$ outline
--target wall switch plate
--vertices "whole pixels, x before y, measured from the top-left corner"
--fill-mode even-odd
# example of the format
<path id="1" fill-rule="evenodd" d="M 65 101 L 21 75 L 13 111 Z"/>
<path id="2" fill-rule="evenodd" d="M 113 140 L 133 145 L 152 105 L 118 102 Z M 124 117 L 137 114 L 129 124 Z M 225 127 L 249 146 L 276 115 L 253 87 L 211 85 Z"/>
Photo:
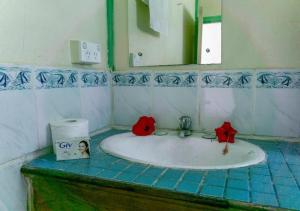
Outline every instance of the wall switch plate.
<path id="1" fill-rule="evenodd" d="M 140 54 L 130 53 L 129 58 L 129 64 L 131 67 L 142 66 L 141 64 L 142 62 L 142 56 L 138 55 Z"/>
<path id="2" fill-rule="evenodd" d="M 79 64 L 97 64 L 101 63 L 101 55 L 100 44 L 84 41 L 75 40 L 71 40 L 70 43 L 71 59 L 72 63 Z"/>

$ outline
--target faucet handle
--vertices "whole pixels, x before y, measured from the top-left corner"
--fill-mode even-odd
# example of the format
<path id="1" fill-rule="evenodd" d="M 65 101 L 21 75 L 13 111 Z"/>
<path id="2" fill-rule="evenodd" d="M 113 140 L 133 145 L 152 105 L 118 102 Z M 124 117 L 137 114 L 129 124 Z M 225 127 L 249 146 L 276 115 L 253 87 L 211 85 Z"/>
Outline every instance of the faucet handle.
<path id="1" fill-rule="evenodd" d="M 181 130 L 191 130 L 192 122 L 192 120 L 190 116 L 181 116 L 179 119 L 180 123 L 179 121 L 179 126 Z"/>

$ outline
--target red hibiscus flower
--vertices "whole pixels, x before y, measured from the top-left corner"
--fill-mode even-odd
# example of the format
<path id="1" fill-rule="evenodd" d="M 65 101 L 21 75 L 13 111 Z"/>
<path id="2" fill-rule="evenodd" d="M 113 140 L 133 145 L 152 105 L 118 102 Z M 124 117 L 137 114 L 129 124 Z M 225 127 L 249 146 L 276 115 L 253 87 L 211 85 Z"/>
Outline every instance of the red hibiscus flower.
<path id="1" fill-rule="evenodd" d="M 155 120 L 153 117 L 141 116 L 138 121 L 133 125 L 132 129 L 132 133 L 138 136 L 144 136 L 151 135 L 155 130 Z"/>
<path id="2" fill-rule="evenodd" d="M 232 127 L 230 122 L 224 122 L 222 126 L 218 128 L 215 129 L 216 135 L 218 137 L 218 141 L 221 142 L 225 142 L 234 143 L 235 135 L 238 132 Z"/>

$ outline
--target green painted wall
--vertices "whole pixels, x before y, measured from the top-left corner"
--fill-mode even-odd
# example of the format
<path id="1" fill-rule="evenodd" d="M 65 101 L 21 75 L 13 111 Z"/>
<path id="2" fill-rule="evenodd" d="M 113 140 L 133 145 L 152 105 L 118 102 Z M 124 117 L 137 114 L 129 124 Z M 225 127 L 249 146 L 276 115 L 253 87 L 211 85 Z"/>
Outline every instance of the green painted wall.
<path id="1" fill-rule="evenodd" d="M 203 8 L 203 15 L 204 17 L 211 16 L 220 16 L 222 13 L 222 0 L 199 0 L 199 6 Z"/>
<path id="2" fill-rule="evenodd" d="M 222 65 L 197 65 L 162 67 L 150 67 L 153 69 L 173 70 L 178 69 L 186 70 L 197 69 L 205 70 L 212 69 L 229 69 L 252 68 L 300 68 L 300 0 L 222 0 L 222 44 Z M 131 69 L 128 65 L 128 58 L 127 1 L 115 0 L 115 58 L 116 70 L 126 70 Z"/>
<path id="3" fill-rule="evenodd" d="M 0 63 L 28 64 L 58 66 L 72 66 L 69 53 L 69 39 L 77 39 L 101 43 L 102 52 L 102 64 L 92 66 L 95 68 L 106 68 L 107 64 L 107 46 L 106 13 L 106 0 L 50 0 L 46 1 L 36 0 L 0 0 L 0 31 Z"/>

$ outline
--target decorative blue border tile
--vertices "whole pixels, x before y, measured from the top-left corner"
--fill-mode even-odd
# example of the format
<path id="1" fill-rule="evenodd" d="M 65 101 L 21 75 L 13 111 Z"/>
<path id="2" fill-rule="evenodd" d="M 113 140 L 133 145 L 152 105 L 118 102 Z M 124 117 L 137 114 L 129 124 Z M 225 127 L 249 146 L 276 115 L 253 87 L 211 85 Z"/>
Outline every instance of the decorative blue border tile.
<path id="1" fill-rule="evenodd" d="M 197 85 L 198 74 L 195 72 L 186 72 L 184 73 L 155 73 L 154 82 L 154 86 L 157 87 L 196 87 Z"/>
<path id="2" fill-rule="evenodd" d="M 32 89 L 31 72 L 30 68 L 24 67 L 8 67 L 0 66 L 0 91 L 9 90 L 19 90 Z"/>
<path id="3" fill-rule="evenodd" d="M 201 87 L 204 88 L 251 88 L 252 81 L 253 75 L 251 72 L 206 72 L 201 74 Z"/>
<path id="4" fill-rule="evenodd" d="M 112 80 L 113 86 L 150 86 L 150 82 L 151 74 L 149 73 L 116 73 L 112 75 Z"/>
<path id="5" fill-rule="evenodd" d="M 80 75 L 82 76 L 80 76 L 82 84 L 81 87 L 99 87 L 108 86 L 108 76 L 106 72 L 91 72 L 85 71 L 87 72 L 81 72 Z"/>
<path id="6" fill-rule="evenodd" d="M 36 87 L 37 89 L 41 89 L 62 88 L 69 88 L 78 87 L 78 72 L 74 70 L 70 70 L 50 69 L 38 69 L 35 71 Z"/>
<path id="7" fill-rule="evenodd" d="M 257 83 L 256 87 L 259 88 L 300 88 L 300 72 L 277 72 L 265 71 L 263 72 L 258 72 L 257 75 Z"/>

